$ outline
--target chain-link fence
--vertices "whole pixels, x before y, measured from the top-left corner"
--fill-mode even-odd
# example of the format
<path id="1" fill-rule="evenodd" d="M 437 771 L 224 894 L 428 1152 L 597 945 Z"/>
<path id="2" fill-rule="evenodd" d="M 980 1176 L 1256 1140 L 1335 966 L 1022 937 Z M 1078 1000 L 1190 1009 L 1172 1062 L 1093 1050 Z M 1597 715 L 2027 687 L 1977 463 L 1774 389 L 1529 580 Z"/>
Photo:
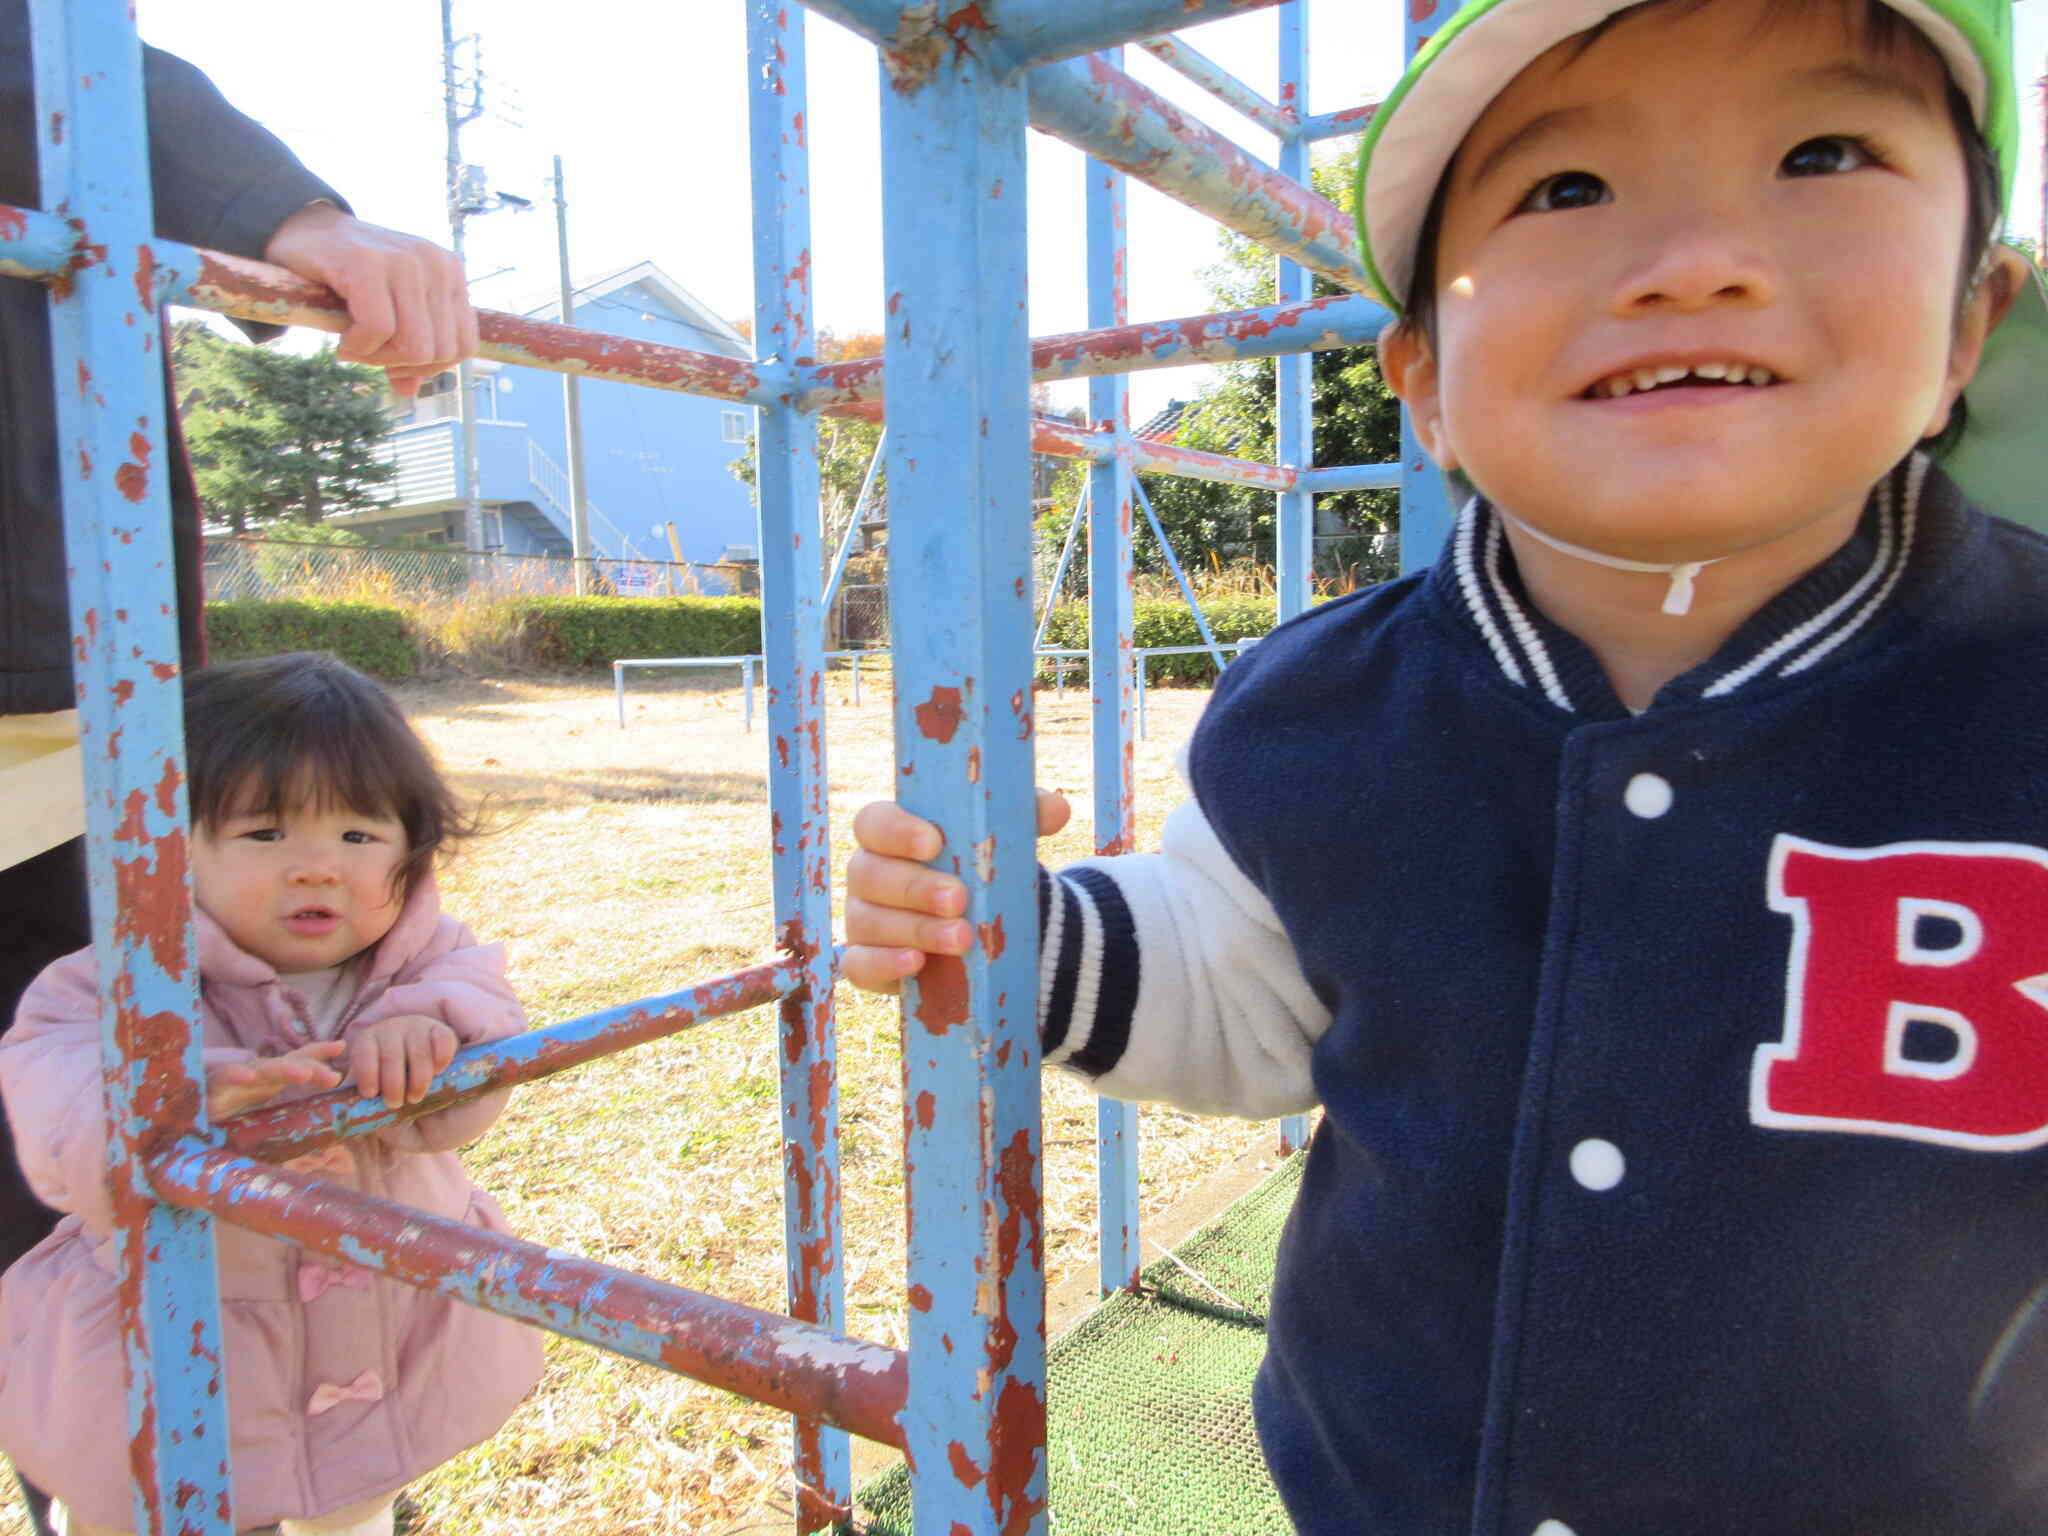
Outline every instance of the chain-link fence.
<path id="1" fill-rule="evenodd" d="M 205 539 L 205 588 L 209 601 L 255 599 L 344 600 L 414 604 L 440 598 L 575 594 L 577 561 L 565 558 L 495 554 L 471 555 L 456 549 L 417 549 L 318 544 L 222 534 Z M 599 559 L 588 562 L 592 594 L 615 596 L 709 595 L 758 592 L 758 572 L 753 565 Z"/>

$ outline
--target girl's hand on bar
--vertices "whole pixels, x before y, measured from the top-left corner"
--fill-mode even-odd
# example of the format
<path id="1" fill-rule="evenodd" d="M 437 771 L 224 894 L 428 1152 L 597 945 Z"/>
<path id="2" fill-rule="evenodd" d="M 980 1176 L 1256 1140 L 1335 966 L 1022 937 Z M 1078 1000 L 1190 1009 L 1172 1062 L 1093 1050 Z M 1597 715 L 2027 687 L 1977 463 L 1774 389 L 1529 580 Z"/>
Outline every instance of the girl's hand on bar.
<path id="1" fill-rule="evenodd" d="M 965 918 L 968 891 L 959 877 L 928 867 L 944 848 L 938 827 L 891 802 L 871 802 L 855 815 L 853 826 L 857 849 L 847 864 L 846 947 L 841 975 L 860 989 L 886 994 L 898 992 L 902 979 L 919 973 L 928 954 L 959 956 L 974 943 L 973 927 Z M 1072 813 L 1064 796 L 1041 789 L 1037 795 L 1038 834 L 1045 837 L 1064 828 Z"/>
<path id="2" fill-rule="evenodd" d="M 441 1020 L 423 1015 L 396 1015 L 353 1029 L 349 1039 L 350 1078 L 362 1099 L 381 1096 L 390 1105 L 416 1103 L 425 1097 L 434 1078 L 449 1065 L 459 1043 L 455 1031 Z"/>
<path id="3" fill-rule="evenodd" d="M 339 1040 L 309 1043 L 283 1055 L 209 1066 L 206 1075 L 207 1112 L 209 1120 L 218 1120 L 265 1104 L 286 1088 L 299 1086 L 323 1089 L 338 1086 L 342 1079 L 332 1063 L 346 1047 Z"/>

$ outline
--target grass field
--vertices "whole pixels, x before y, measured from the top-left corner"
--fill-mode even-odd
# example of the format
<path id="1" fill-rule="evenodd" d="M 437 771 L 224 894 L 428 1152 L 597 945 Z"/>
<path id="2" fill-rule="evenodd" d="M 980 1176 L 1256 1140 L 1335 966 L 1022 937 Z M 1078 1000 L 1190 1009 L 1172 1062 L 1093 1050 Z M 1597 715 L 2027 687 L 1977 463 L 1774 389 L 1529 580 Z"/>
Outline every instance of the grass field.
<path id="1" fill-rule="evenodd" d="M 472 681 L 403 687 L 400 700 L 466 796 L 484 797 L 501 829 L 467 850 L 442 873 L 446 908 L 509 948 L 513 976 L 537 1025 L 725 973 L 772 953 L 763 717 L 743 733 L 736 680 L 638 674 L 629 685 L 627 730 L 616 727 L 609 688 L 586 682 Z M 757 1010 L 527 1088 L 466 1160 L 524 1237 L 765 1308 L 783 1309 L 781 1201 L 773 1014 Z M 545 1381 L 497 1437 L 413 1486 L 401 1526 L 420 1536 L 552 1536 L 556 1533 L 713 1533 L 752 1528 L 750 1516 L 787 1501 L 786 1419 L 687 1380 L 551 1337 Z M 894 1345 L 904 1343 L 900 1075 L 895 1002 L 839 991 L 848 1332 Z M 1081 1084 L 1054 1073 L 1045 1080 L 1046 1269 L 1051 1285 L 1093 1271 L 1094 1099 Z M 1157 1216 L 1214 1169 L 1272 1146 L 1273 1128 L 1147 1107 L 1142 1116 L 1144 1210 Z M 858 709 L 835 677 L 829 741 L 837 878 L 853 810 L 890 790 L 893 768 L 886 687 L 867 676 Z M 1050 863 L 1089 852 L 1087 706 L 1083 693 L 1039 695 L 1039 782 L 1074 794 L 1076 824 L 1043 849 Z M 1178 795 L 1171 759 L 1208 694 L 1160 689 L 1150 695 L 1151 740 L 1137 746 L 1141 847 Z M 0 1536 L 27 1532 L 12 1506 L 0 1518 Z"/>

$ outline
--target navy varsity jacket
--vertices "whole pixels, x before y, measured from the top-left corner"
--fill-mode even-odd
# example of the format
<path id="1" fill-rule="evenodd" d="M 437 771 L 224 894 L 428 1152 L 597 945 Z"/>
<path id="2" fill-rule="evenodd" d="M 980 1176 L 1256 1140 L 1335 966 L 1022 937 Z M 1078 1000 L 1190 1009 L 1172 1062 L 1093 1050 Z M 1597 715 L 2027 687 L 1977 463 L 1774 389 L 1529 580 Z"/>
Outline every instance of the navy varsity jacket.
<path id="1" fill-rule="evenodd" d="M 1163 853 L 1084 862 L 1046 884 L 1046 1055 L 1094 1074 L 1103 1091 L 1264 1115 L 1320 1101 L 1325 1110 L 1283 1246 L 1256 1406 L 1269 1466 L 1298 1528 L 1315 1536 L 2007 1536 L 2048 1531 L 2048 589 L 2048 542 L 1972 510 L 1918 455 L 1881 485 L 1854 538 L 1634 717 L 1615 700 L 1591 654 L 1526 601 L 1494 515 L 1475 503 L 1435 570 L 1321 607 L 1278 630 L 1225 674 L 1188 755 L 1195 801 L 1169 824 Z"/>

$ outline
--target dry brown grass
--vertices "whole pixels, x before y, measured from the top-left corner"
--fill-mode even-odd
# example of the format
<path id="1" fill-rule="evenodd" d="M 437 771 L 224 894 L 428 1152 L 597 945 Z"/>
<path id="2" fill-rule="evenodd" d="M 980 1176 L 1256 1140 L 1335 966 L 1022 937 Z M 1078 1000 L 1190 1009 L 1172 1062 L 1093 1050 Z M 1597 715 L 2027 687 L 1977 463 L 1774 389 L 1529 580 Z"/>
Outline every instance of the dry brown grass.
<path id="1" fill-rule="evenodd" d="M 510 950 L 514 978 L 536 1023 L 548 1023 L 722 973 L 771 953 L 763 719 L 745 735 L 733 681 L 641 673 L 629 685 L 629 729 L 615 726 L 611 693 L 599 683 L 520 681 L 418 685 L 399 698 L 466 794 L 486 796 L 505 825 L 443 870 L 446 906 Z M 525 1237 L 766 1308 L 783 1308 L 781 1200 L 772 1014 L 757 1010 L 524 1089 L 467 1162 Z M 557 1533 L 715 1533 L 786 1494 L 787 1419 L 690 1381 L 551 1337 L 545 1381 L 495 1439 L 423 1479 L 410 1490 L 409 1529 L 420 1536 L 553 1536 Z M 904 1342 L 900 1080 L 895 1003 L 841 989 L 839 997 L 848 1331 L 893 1345 Z M 1045 1080 L 1046 1265 L 1050 1284 L 1093 1270 L 1094 1099 L 1081 1084 L 1055 1073 Z M 1144 1211 L 1156 1217 L 1208 1172 L 1272 1144 L 1273 1128 L 1148 1107 L 1142 1115 Z M 887 692 L 868 676 L 858 710 L 836 678 L 829 744 L 838 874 L 853 809 L 888 790 L 893 777 Z M 1076 792 L 1077 823 L 1044 849 L 1050 863 L 1089 852 L 1086 698 L 1039 696 L 1039 781 Z M 1158 689 L 1150 695 L 1151 741 L 1137 745 L 1141 846 L 1178 795 L 1171 763 L 1207 693 Z M 13 1517 L 0 1518 L 0 1536 L 26 1532 Z"/>

